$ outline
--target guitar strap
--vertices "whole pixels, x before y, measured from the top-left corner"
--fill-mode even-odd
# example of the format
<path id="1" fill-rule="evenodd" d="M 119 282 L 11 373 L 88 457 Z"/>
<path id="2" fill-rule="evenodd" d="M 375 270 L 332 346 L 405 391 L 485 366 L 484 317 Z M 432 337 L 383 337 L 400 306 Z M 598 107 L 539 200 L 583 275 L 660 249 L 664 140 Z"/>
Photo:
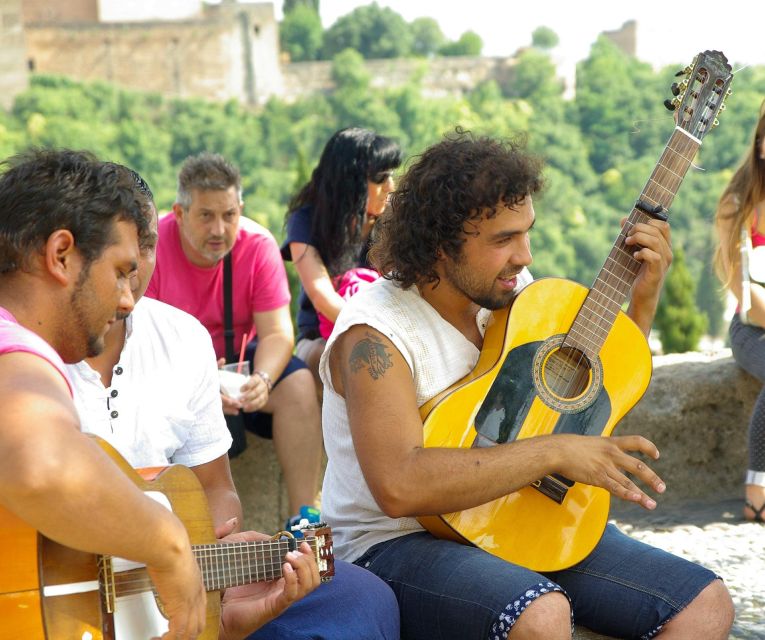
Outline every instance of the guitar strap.
<path id="1" fill-rule="evenodd" d="M 233 307 L 232 293 L 233 283 L 231 252 L 228 252 L 224 258 L 223 289 L 224 323 L 225 357 L 227 362 L 236 362 L 236 357 L 234 346 Z"/>

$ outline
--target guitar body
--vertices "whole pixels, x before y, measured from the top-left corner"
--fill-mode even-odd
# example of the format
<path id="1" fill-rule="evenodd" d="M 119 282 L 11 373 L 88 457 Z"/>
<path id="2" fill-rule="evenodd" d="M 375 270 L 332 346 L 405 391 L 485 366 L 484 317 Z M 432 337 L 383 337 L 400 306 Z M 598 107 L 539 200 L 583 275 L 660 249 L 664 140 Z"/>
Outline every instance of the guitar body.
<path id="1" fill-rule="evenodd" d="M 142 579 L 146 572 L 138 568 L 113 573 L 117 594 L 113 614 L 107 611 L 102 593 L 103 581 L 98 556 L 74 550 L 49 540 L 5 510 L 0 509 L 0 612 L 0 640 L 81 640 L 130 640 L 153 635 L 144 635 L 143 630 L 157 624 L 157 613 L 152 591 L 148 589 L 141 595 L 135 594 L 120 596 L 120 584 Z M 136 472 L 108 443 L 96 438 L 99 444 L 118 466 L 145 492 L 152 496 L 160 496 L 186 526 L 192 545 L 214 543 L 215 536 L 204 492 L 192 470 L 179 465 Z M 220 591 L 210 591 L 207 595 L 207 625 L 200 639 L 213 640 L 218 638 L 220 610 Z M 148 606 L 154 610 L 146 612 L 146 622 L 133 613 Z"/>
<path id="2" fill-rule="evenodd" d="M 588 289 L 571 281 L 551 278 L 534 281 L 519 294 L 511 309 L 495 311 L 487 328 L 479 360 L 470 374 L 420 408 L 424 423 L 424 439 L 426 447 L 456 447 L 493 446 L 514 440 L 555 433 L 609 436 L 618 422 L 643 395 L 651 378 L 651 355 L 644 335 L 626 315 L 619 312 L 595 362 L 568 355 L 562 359 L 560 345 L 588 294 Z M 588 555 L 600 539 L 607 521 L 610 495 L 603 489 L 550 477 L 552 488 L 546 492 L 531 486 L 485 504 L 459 512 L 420 518 L 420 522 L 435 535 L 474 545 L 508 561 L 539 571 L 554 571 L 574 565 Z M 560 366 L 578 368 L 585 374 L 562 387 L 554 381 L 561 376 Z"/>

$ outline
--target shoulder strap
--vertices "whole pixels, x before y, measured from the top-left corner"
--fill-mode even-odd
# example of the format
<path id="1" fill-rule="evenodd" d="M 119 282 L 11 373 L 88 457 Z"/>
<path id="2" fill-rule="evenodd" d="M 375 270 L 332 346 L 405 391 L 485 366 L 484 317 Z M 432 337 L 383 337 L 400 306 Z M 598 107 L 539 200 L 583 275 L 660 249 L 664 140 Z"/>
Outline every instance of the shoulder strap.
<path id="1" fill-rule="evenodd" d="M 225 351 L 226 362 L 236 362 L 236 357 L 234 346 L 233 311 L 232 291 L 233 284 L 231 251 L 224 256 L 223 291 L 224 317 L 224 329 Z"/>

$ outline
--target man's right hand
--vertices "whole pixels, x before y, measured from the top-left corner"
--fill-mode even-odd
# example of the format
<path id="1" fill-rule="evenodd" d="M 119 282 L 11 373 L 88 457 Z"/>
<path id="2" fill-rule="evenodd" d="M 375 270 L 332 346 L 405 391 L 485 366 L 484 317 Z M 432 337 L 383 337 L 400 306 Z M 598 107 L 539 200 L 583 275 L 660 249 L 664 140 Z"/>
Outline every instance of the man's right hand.
<path id="1" fill-rule="evenodd" d="M 656 502 L 636 485 L 626 474 L 631 474 L 660 494 L 665 491 L 666 486 L 659 476 L 643 462 L 626 452 L 640 452 L 654 459 L 659 459 L 659 451 L 653 443 L 641 436 L 626 436 L 600 437 L 558 434 L 550 437 L 548 443 L 557 443 L 560 463 L 556 466 L 555 471 L 575 481 L 601 487 L 620 499 L 638 503 L 645 508 L 651 510 L 656 507 Z"/>
<path id="2" fill-rule="evenodd" d="M 194 640 L 204 631 L 206 620 L 206 595 L 198 565 L 184 529 L 183 535 L 178 537 L 178 545 L 174 553 L 168 554 L 168 561 L 147 568 L 169 622 L 168 632 L 162 636 L 162 640 Z"/>

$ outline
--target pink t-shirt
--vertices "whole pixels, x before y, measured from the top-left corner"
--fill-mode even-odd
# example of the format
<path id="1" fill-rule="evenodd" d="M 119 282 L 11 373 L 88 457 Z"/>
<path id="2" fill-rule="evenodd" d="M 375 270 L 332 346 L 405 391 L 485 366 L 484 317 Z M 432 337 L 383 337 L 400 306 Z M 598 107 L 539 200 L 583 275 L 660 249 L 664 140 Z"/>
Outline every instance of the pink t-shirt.
<path id="1" fill-rule="evenodd" d="M 25 352 L 39 356 L 51 364 L 63 377 L 71 395 L 72 386 L 63 361 L 57 352 L 43 339 L 37 334 L 22 326 L 7 309 L 0 307 L 0 355 L 17 352 Z"/>
<path id="2" fill-rule="evenodd" d="M 225 357 L 225 346 L 223 334 L 223 259 L 212 267 L 199 267 L 189 261 L 182 248 L 179 229 L 174 214 L 169 214 L 159 219 L 159 238 L 155 270 L 145 295 L 185 311 L 198 319 L 207 329 L 211 336 L 217 357 Z M 234 345 L 237 354 L 244 335 L 253 329 L 253 313 L 271 311 L 290 303 L 290 294 L 286 273 L 277 243 L 269 231 L 250 219 L 241 216 L 238 233 L 232 252 Z"/>

